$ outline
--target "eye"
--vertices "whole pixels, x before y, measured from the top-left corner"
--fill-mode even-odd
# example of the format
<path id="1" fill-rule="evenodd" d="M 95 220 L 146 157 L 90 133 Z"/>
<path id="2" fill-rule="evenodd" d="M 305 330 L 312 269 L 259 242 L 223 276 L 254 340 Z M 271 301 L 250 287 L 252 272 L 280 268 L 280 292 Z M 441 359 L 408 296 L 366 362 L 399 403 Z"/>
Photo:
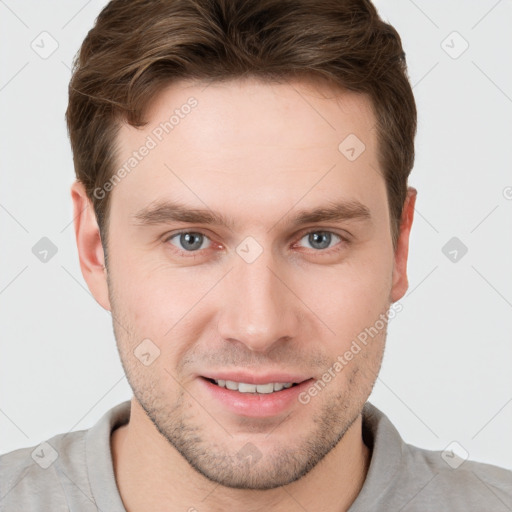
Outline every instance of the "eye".
<path id="1" fill-rule="evenodd" d="M 306 240 L 310 247 L 318 251 L 330 252 L 324 250 L 332 248 L 331 243 L 336 241 L 340 242 L 349 242 L 339 235 L 328 231 L 322 231 L 318 230 L 316 231 L 311 231 L 305 234 L 300 240 Z"/>
<path id="2" fill-rule="evenodd" d="M 319 230 L 315 230 L 304 233 L 296 245 L 300 245 L 303 240 L 317 253 L 322 253 L 329 254 L 343 249 L 345 245 L 349 244 L 350 240 L 330 231 Z M 183 255 L 187 253 L 191 256 L 197 255 L 200 251 L 212 247 L 212 242 L 208 236 L 201 232 L 183 231 L 170 235 L 163 241 L 168 242 L 176 248 L 177 252 Z"/>
<path id="3" fill-rule="evenodd" d="M 209 241 L 208 237 L 202 233 L 196 232 L 180 232 L 172 235 L 168 237 L 165 241 L 170 243 L 182 251 L 189 252 L 196 252 L 201 249 L 209 248 L 208 244 L 205 248 L 203 245 L 205 241 Z"/>

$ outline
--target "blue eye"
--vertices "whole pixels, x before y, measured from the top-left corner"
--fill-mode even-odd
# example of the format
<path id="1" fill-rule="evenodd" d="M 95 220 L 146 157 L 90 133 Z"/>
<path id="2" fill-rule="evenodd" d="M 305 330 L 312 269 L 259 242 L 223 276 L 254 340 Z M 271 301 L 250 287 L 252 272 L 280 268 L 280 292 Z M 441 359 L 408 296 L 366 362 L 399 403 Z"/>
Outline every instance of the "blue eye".
<path id="1" fill-rule="evenodd" d="M 329 249 L 334 236 L 339 241 L 344 240 L 338 235 L 328 231 L 312 231 L 305 234 L 300 240 L 306 239 L 313 249 L 322 250 Z"/>
<path id="2" fill-rule="evenodd" d="M 305 239 L 308 246 L 304 247 L 311 250 L 318 255 L 329 255 L 344 249 L 350 244 L 350 240 L 330 231 L 318 230 L 312 230 L 304 234 L 294 246 L 303 246 L 301 242 Z M 164 241 L 165 243 L 170 242 L 176 249 L 174 250 L 182 256 L 198 257 L 203 254 L 201 250 L 212 248 L 214 244 L 206 234 L 200 232 L 186 231 L 182 231 L 168 236 Z M 217 244 L 218 249 L 223 247 Z"/>
<path id="3" fill-rule="evenodd" d="M 183 250 L 187 252 L 195 252 L 198 250 L 208 248 L 203 246 L 203 242 L 210 239 L 203 234 L 198 232 L 181 232 L 173 235 L 169 237 L 166 241 L 170 241 L 172 245 L 176 246 L 179 249 Z M 178 236 L 177 243 L 174 243 L 172 240 Z"/>

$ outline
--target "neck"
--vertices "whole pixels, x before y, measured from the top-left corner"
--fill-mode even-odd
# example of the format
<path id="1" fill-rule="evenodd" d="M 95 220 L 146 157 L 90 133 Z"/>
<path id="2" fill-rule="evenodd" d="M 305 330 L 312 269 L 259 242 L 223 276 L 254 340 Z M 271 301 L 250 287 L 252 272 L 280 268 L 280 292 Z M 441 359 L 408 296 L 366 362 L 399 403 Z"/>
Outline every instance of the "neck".
<path id="1" fill-rule="evenodd" d="M 270 490 L 248 490 L 227 488 L 210 481 L 194 470 L 156 429 L 136 400 L 132 397 L 130 422 L 112 432 L 111 440 L 112 457 L 117 485 L 127 512 L 142 512 L 149 509 L 183 510 L 193 512 L 218 512 L 231 509 L 244 510 L 248 512 L 264 511 L 283 512 L 310 510 L 320 510 L 328 512 L 339 512 L 348 510 L 362 488 L 369 466 L 371 454 L 362 437 L 362 416 L 358 416 L 341 440 L 318 465 L 302 478 L 288 485 Z"/>

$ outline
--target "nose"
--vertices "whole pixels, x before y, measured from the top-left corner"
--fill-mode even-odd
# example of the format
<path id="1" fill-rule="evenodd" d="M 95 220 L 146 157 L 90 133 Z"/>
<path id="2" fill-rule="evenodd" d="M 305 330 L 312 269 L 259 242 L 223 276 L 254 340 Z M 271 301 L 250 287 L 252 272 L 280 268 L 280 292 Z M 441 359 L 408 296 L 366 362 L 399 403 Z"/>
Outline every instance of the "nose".
<path id="1" fill-rule="evenodd" d="M 223 281 L 222 292 L 222 304 L 218 323 L 219 335 L 223 340 L 242 343 L 251 351 L 264 353 L 269 351 L 276 345 L 296 338 L 300 328 L 300 300 L 294 295 L 290 275 L 278 269 L 269 251 L 264 251 L 255 262 L 248 263 L 241 258 L 235 258 L 235 266 Z"/>

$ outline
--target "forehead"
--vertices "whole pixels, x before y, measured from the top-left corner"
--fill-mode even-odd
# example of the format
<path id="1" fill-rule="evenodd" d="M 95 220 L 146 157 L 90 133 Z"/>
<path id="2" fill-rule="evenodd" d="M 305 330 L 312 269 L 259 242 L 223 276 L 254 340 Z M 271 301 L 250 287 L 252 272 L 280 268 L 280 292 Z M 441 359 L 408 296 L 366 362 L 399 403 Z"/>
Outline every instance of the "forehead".
<path id="1" fill-rule="evenodd" d="M 118 167 L 125 166 L 127 176 L 112 190 L 112 202 L 127 215 L 157 200 L 169 198 L 198 207 L 224 209 L 254 206 L 253 214 L 271 209 L 281 204 L 283 209 L 288 208 L 304 197 L 303 206 L 317 198 L 333 201 L 343 199 L 372 202 L 371 195 L 385 194 L 384 182 L 378 170 L 375 121 L 370 102 L 365 95 L 341 90 L 316 82 L 269 83 L 254 78 L 209 84 L 190 81 L 179 81 L 165 88 L 150 104 L 146 113 L 147 125 L 140 130 L 123 123 L 118 135 Z M 134 166 L 126 165 L 129 160 Z"/>
<path id="2" fill-rule="evenodd" d="M 278 144 L 283 148 L 301 148 L 306 149 L 310 146 L 337 148 L 338 139 L 349 133 L 357 132 L 363 138 L 373 137 L 372 129 L 376 123 L 370 101 L 366 95 L 340 89 L 314 78 L 282 83 L 268 82 L 255 78 L 244 78 L 235 80 L 211 83 L 181 80 L 163 89 L 149 104 L 146 111 L 149 125 L 158 130 L 159 124 L 170 121 L 172 125 L 172 137 L 165 137 L 168 141 L 172 138 L 179 142 L 189 138 L 191 130 L 195 130 L 194 139 L 204 145 L 204 150 L 222 143 L 222 138 L 227 137 L 226 142 L 232 145 L 253 146 L 257 143 L 272 146 Z M 134 135 L 134 131 L 125 125 L 123 126 Z M 198 104 L 188 109 L 191 102 Z M 370 145 L 374 140 L 365 140 Z M 127 142 L 132 138 L 127 134 Z"/>

